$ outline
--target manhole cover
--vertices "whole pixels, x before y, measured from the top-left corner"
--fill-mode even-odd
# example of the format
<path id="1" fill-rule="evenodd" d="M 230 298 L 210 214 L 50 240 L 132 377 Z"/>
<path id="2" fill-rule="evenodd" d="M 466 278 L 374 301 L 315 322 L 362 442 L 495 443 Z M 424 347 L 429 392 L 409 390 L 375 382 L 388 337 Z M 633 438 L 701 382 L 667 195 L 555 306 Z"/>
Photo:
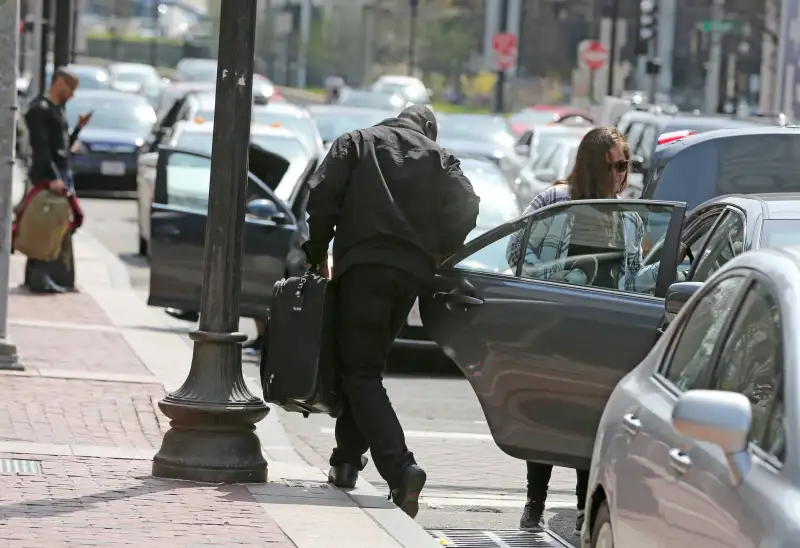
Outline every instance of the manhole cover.
<path id="1" fill-rule="evenodd" d="M 42 471 L 41 462 L 36 460 L 10 459 L 0 459 L 0 475 L 41 475 Z"/>
<path id="2" fill-rule="evenodd" d="M 491 531 L 469 530 L 431 530 L 428 532 L 444 546 L 452 548 L 564 548 L 569 546 L 555 538 L 547 532 L 534 533 L 519 531 Z"/>

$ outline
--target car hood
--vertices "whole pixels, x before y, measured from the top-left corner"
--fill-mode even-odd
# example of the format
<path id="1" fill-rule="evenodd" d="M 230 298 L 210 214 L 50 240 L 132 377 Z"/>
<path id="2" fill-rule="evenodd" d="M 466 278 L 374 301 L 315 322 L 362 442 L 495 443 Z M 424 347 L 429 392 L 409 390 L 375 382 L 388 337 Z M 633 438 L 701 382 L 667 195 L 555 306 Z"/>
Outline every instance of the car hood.
<path id="1" fill-rule="evenodd" d="M 508 151 L 502 147 L 490 142 L 462 139 L 441 139 L 437 142 L 444 148 L 454 154 L 474 155 L 489 158 L 498 158 L 507 155 Z"/>
<path id="2" fill-rule="evenodd" d="M 96 128 L 91 127 L 91 123 L 79 133 L 79 140 L 90 143 L 95 142 L 105 142 L 127 144 L 137 144 L 136 141 L 146 137 L 147 133 L 143 131 L 136 131 L 116 129 Z"/>

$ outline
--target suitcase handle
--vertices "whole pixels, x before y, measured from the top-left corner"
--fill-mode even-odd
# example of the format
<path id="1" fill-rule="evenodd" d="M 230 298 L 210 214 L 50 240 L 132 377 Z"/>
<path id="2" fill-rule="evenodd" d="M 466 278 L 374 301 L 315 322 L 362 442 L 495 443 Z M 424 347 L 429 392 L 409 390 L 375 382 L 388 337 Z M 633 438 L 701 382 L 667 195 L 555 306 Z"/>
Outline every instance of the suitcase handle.
<path id="1" fill-rule="evenodd" d="M 309 284 L 315 275 L 313 271 L 309 270 L 308 269 L 300 279 L 298 286 L 294 293 L 294 301 L 292 305 L 292 310 L 295 312 L 302 312 L 304 305 L 304 290 L 307 284 Z"/>

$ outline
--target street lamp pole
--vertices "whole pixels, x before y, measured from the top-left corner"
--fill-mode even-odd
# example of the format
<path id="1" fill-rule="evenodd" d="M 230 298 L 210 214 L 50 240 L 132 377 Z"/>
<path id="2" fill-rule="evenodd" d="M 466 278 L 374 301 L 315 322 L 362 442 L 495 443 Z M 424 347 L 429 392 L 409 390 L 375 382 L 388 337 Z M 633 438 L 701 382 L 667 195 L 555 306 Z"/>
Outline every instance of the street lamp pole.
<path id="1" fill-rule="evenodd" d="M 408 58 L 408 75 L 413 77 L 416 67 L 416 40 L 419 0 L 409 0 L 410 8 L 410 24 L 409 35 Z"/>
<path id="2" fill-rule="evenodd" d="M 241 344 L 248 337 L 238 332 L 241 280 L 242 244 L 248 164 L 250 125 L 241 121 L 251 119 L 253 65 L 257 0 L 221 1 L 215 119 L 214 127 L 199 329 L 189 334 L 194 342 L 193 358 L 187 378 L 182 386 L 159 402 L 159 407 L 171 422 L 160 449 L 153 459 L 153 476 L 216 483 L 266 482 L 267 466 L 254 425 L 268 415 L 269 409 L 261 399 L 251 394 L 242 377 Z"/>
<path id="3" fill-rule="evenodd" d="M 0 0 L 0 49 L 3 53 L 0 63 L 0 102 L 2 121 L 0 139 L 0 363 L 0 369 L 9 370 L 20 370 L 24 368 L 19 364 L 16 347 L 7 336 L 8 316 L 8 293 L 11 244 L 12 204 L 15 140 L 15 119 L 18 101 L 16 89 L 19 7 L 19 0 Z"/>
<path id="4" fill-rule="evenodd" d="M 68 65 L 70 61 L 70 53 L 72 41 L 71 37 L 72 29 L 72 20 L 73 4 L 72 0 L 58 0 L 55 4 L 55 24 L 54 57 L 54 67 L 56 68 Z"/>

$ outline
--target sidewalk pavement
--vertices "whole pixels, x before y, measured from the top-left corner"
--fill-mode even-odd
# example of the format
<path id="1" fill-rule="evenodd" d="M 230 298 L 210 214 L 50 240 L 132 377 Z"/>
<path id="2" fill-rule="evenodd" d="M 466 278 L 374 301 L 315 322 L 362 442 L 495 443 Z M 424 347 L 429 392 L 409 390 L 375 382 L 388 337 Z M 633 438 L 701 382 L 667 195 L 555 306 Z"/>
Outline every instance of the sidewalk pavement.
<path id="1" fill-rule="evenodd" d="M 440 546 L 436 541 L 363 479 L 351 493 L 327 485 L 325 471 L 308 464 L 294 451 L 273 410 L 257 428 L 269 466 L 269 483 L 257 485 L 215 485 L 152 478 L 151 461 L 169 424 L 156 405 L 159 399 L 182 384 L 190 365 L 192 349 L 187 337 L 172 330 L 160 310 L 149 309 L 131 290 L 123 264 L 85 232 L 75 236 L 76 270 L 80 293 L 49 296 L 32 295 L 18 287 L 23 279 L 24 257 L 12 255 L 9 298 L 9 336 L 17 346 L 24 372 L 0 371 L 0 546 L 14 548 L 130 545 L 156 547 L 237 546 L 384 548 Z M 261 394 L 257 379 L 246 379 L 253 393 Z"/>

